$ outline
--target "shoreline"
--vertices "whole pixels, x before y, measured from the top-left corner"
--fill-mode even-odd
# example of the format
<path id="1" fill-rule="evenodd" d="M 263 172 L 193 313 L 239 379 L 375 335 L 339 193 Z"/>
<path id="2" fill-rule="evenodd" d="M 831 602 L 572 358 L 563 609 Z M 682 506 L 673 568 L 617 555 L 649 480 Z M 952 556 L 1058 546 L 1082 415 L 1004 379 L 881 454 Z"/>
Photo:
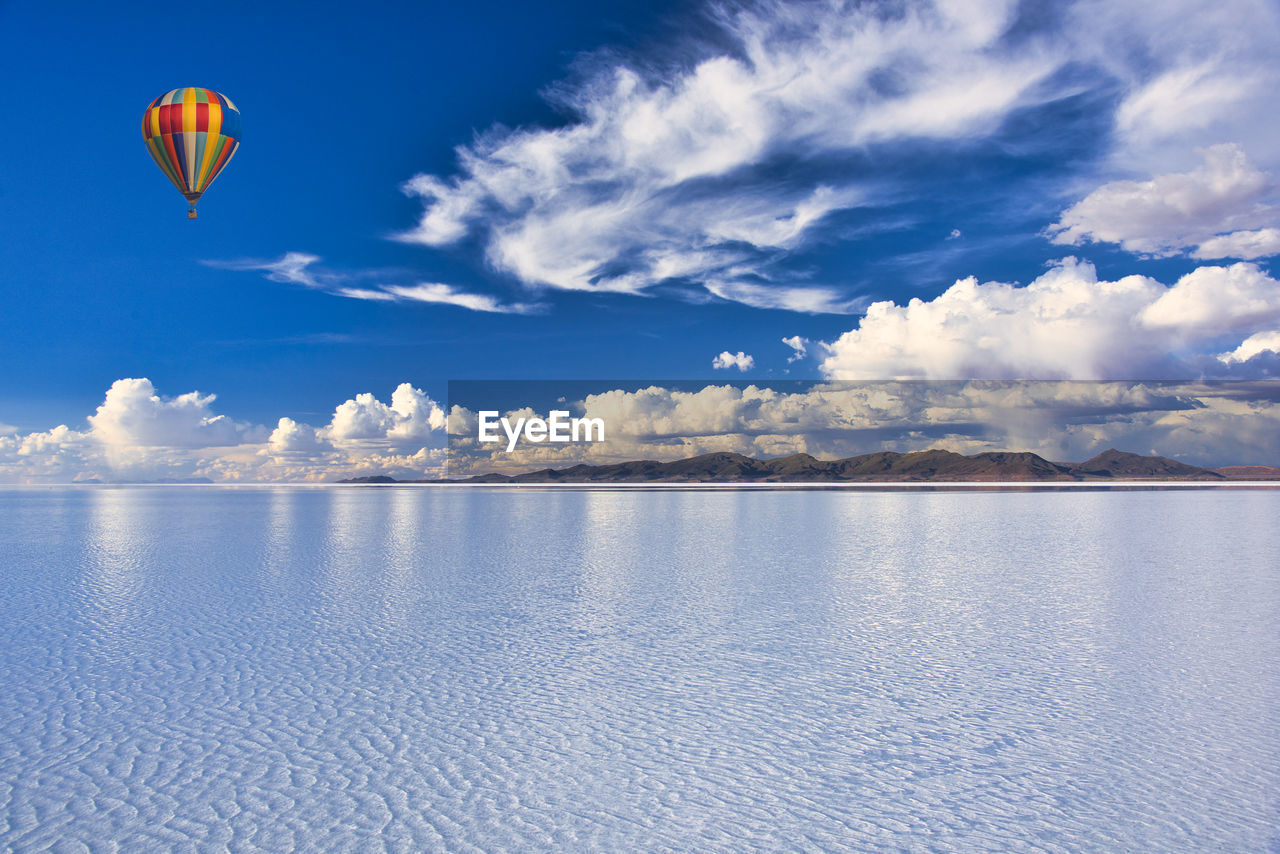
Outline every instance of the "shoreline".
<path id="1" fill-rule="evenodd" d="M 1121 490 L 1152 489 L 1280 489 L 1280 480 L 1201 481 L 1151 480 L 1107 480 L 1103 481 L 964 481 L 908 482 L 896 481 L 874 482 L 724 482 L 564 483 L 542 482 L 504 483 L 435 482 L 359 483 L 267 482 L 245 483 L 82 483 L 0 484 L 0 489 L 99 488 L 215 488 L 219 489 L 308 488 L 418 488 L 524 490 L 674 490 L 705 489 L 731 491 L 820 491 L 843 490 L 874 491 L 982 489 L 992 491 L 1011 489 L 1028 490 L 1114 489 Z"/>

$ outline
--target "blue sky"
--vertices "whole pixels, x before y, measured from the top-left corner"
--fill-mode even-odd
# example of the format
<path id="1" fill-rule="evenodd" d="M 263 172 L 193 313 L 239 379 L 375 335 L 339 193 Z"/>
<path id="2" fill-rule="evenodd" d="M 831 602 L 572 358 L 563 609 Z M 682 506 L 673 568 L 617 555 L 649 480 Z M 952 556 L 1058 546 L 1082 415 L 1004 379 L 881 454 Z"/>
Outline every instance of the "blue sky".
<path id="1" fill-rule="evenodd" d="M 223 4 L 218 7 L 0 4 L 0 66 L 11 133 L 0 139 L 0 299 L 0 430 L 21 438 L 62 424 L 79 433 L 116 380 L 145 377 L 160 408 L 193 391 L 218 397 L 193 416 L 248 425 L 239 440 L 258 441 L 284 418 L 332 433 L 336 407 L 365 393 L 385 402 L 402 382 L 438 402 L 451 378 L 857 379 L 1273 377 L 1276 373 L 1280 294 L 1270 266 L 1280 247 L 1279 13 L 1271 2 L 999 2 L 834 2 L 450 4 Z M 148 158 L 136 126 L 151 98 L 183 85 L 207 86 L 230 96 L 243 111 L 243 145 L 188 223 L 183 201 Z"/>
<path id="2" fill-rule="evenodd" d="M 418 171 L 448 171 L 454 162 L 453 148 L 498 121 L 514 124 L 555 122 L 559 118 L 538 95 L 583 51 L 639 38 L 664 26 L 661 3 L 617 3 L 604 15 L 592 3 L 560 3 L 536 9 L 525 4 L 467 12 L 454 4 L 372 4 L 353 14 L 349 4 L 221 4 L 215 14 L 206 7 L 132 3 L 123 11 L 82 3 L 73 12 L 36 3 L 6 3 L 0 9 L 0 53 L 6 76 L 5 110 L 29 133 L 4 135 L 0 217 L 5 312 L 0 316 L 1 420 L 33 428 L 83 416 L 116 377 L 148 376 L 165 389 L 215 389 L 225 404 L 247 418 L 331 410 L 334 395 L 365 388 L 387 390 L 406 379 L 440 388 L 453 374 L 504 374 L 507 349 L 536 340 L 545 354 L 535 367 L 553 374 L 582 370 L 556 338 L 588 315 L 604 330 L 663 329 L 662 312 L 633 311 L 629 323 L 584 306 L 553 329 L 538 320 L 487 316 L 453 308 L 380 306 L 313 293 L 202 265 L 204 259 L 273 258 L 292 250 L 321 254 L 336 267 L 403 270 L 404 279 L 441 278 L 471 289 L 502 291 L 506 283 L 460 255 L 431 252 L 385 239 L 412 224 L 419 204 L 400 193 L 398 186 Z M 151 98 L 182 85 L 203 85 L 229 94 L 246 117 L 244 146 L 201 205 L 201 219 L 188 224 L 178 195 L 146 156 L 136 125 Z"/>

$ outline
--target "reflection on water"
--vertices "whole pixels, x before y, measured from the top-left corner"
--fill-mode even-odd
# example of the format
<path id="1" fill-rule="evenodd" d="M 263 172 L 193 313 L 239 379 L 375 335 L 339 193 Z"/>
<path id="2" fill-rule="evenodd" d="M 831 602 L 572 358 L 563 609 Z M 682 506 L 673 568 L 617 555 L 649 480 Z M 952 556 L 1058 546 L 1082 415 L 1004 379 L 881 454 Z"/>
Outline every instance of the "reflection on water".
<path id="1" fill-rule="evenodd" d="M 157 529 L 158 521 L 149 502 L 140 501 L 137 494 L 127 490 L 101 489 L 89 491 L 84 542 L 84 558 L 78 567 L 80 572 L 78 601 L 85 624 L 93 635 L 117 651 L 127 649 L 136 630 L 140 612 L 138 600 L 147 582 L 147 575 L 161 569 L 156 564 L 156 541 L 163 533 Z"/>
<path id="2" fill-rule="evenodd" d="M 7 555 L 8 594 L 0 604 L 0 848 L 319 850 L 897 850 L 1264 850 L 1275 847 L 1280 776 L 1280 492 L 823 491 L 814 492 L 145 488 L 0 492 L 0 554 Z"/>
<path id="3" fill-rule="evenodd" d="M 581 574 L 578 618 L 583 631 L 592 634 L 607 633 L 614 630 L 622 619 L 623 601 L 631 583 L 630 574 L 639 571 L 652 571 L 653 559 L 639 566 L 620 558 L 620 554 L 635 554 L 634 533 L 622 496 L 615 493 L 601 493 L 596 500 L 586 503 L 582 508 L 583 517 L 576 527 L 583 541 L 578 548 L 582 558 L 579 568 Z"/>
<path id="4" fill-rule="evenodd" d="M 374 514 L 370 499 L 355 490 L 333 490 L 322 495 L 328 509 L 320 533 L 323 538 L 323 561 L 318 568 L 321 586 L 319 591 L 325 600 L 327 613 L 341 615 L 351 606 L 359 606 L 363 598 L 370 592 L 364 583 L 367 569 L 382 559 L 376 543 L 369 541 L 381 520 Z"/>
<path id="5" fill-rule="evenodd" d="M 396 631 L 406 627 L 415 607 L 422 598 L 417 573 L 423 562 L 422 555 L 430 547 L 425 536 L 431 523 L 430 516 L 423 512 L 424 504 L 412 489 L 380 490 L 385 507 L 382 512 L 385 517 L 384 537 L 380 549 L 382 557 L 379 577 L 375 580 L 375 589 L 381 605 L 381 620 L 387 631 Z"/>

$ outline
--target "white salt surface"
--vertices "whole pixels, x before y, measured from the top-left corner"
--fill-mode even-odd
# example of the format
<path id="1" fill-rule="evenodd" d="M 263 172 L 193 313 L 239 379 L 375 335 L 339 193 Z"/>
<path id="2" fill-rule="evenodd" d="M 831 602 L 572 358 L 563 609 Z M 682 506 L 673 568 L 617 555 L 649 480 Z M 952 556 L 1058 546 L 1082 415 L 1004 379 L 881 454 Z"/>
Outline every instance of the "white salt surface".
<path id="1" fill-rule="evenodd" d="M 553 850 L 1266 851 L 1280 846 L 1280 491 L 1004 492 L 629 492 L 412 489 L 235 490 L 153 487 L 0 490 L 0 849 L 20 851 L 500 851 Z"/>

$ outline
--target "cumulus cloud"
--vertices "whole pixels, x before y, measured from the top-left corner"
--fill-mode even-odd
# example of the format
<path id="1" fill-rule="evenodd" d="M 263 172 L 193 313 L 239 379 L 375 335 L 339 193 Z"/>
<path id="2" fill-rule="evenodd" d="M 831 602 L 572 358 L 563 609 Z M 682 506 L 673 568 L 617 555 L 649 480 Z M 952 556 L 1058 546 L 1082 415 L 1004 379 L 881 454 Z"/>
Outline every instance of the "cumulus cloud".
<path id="1" fill-rule="evenodd" d="M 790 364 L 805 358 L 808 354 L 807 348 L 809 344 L 809 339 L 797 335 L 781 339 L 782 343 L 792 349 L 793 353 L 786 361 Z"/>
<path id="2" fill-rule="evenodd" d="M 972 277 L 957 282 L 933 300 L 912 299 L 906 306 L 885 300 L 871 305 L 857 327 L 826 345 L 822 373 L 834 379 L 920 378 L 925 379 L 994 378 L 1095 379 L 1134 377 L 1192 377 L 1212 368 L 1225 341 L 1235 343 L 1280 321 L 1280 283 L 1251 263 L 1241 262 L 1228 267 L 1200 267 L 1169 286 L 1145 276 L 1130 276 L 1114 281 L 1099 280 L 1094 266 L 1068 257 L 1025 287 L 997 282 L 980 283 Z"/>
<path id="3" fill-rule="evenodd" d="M 754 367 L 755 361 L 752 356 L 740 351 L 735 354 L 728 351 L 723 351 L 713 359 L 712 364 L 713 369 L 725 369 L 736 368 L 740 371 L 744 372 Z"/>
<path id="4" fill-rule="evenodd" d="M 1118 181 L 1105 184 L 1068 209 L 1049 231 L 1054 243 L 1076 245 L 1088 242 L 1111 242 L 1133 252 L 1167 255 L 1197 247 L 1194 256 L 1204 258 L 1231 257 L 1254 258 L 1280 251 L 1280 230 L 1249 231 L 1280 222 L 1280 208 L 1275 203 L 1280 186 L 1271 175 L 1256 168 L 1237 144 L 1221 144 L 1202 150 L 1203 164 L 1190 172 L 1160 175 L 1145 181 Z"/>
<path id="5" fill-rule="evenodd" d="M 268 439 L 269 450 L 276 454 L 309 454 L 332 449 L 332 445 L 320 436 L 316 429 L 308 425 L 299 423 L 288 417 L 281 417 Z"/>
<path id="6" fill-rule="evenodd" d="M 1248 337 L 1232 352 L 1223 354 L 1219 357 L 1223 362 L 1232 363 L 1246 363 L 1264 354 L 1280 355 L 1280 329 L 1256 333 Z"/>
<path id="7" fill-rule="evenodd" d="M 1198 259 L 1210 259 L 1229 258 L 1252 259 L 1269 257 L 1280 254 L 1280 228 L 1265 228 L 1252 231 L 1237 231 L 1208 239 L 1200 244 L 1191 256 Z"/>
<path id="8" fill-rule="evenodd" d="M 160 398 L 149 379 L 119 379 L 108 389 L 104 401 L 88 419 L 93 437 L 106 446 L 134 449 L 152 447 L 197 448 L 236 444 L 249 438 L 257 438 L 255 428 L 235 422 L 223 415 L 216 414 L 209 408 L 217 396 L 192 392 L 172 398 Z"/>
<path id="9" fill-rule="evenodd" d="M 1280 283 L 1265 274 L 1254 264 L 1238 263 L 1228 267 L 1201 267 L 1184 276 L 1142 311 L 1137 320 L 1140 325 L 1158 334 L 1168 332 L 1177 336 L 1174 342 L 1185 347 L 1187 343 L 1214 340 L 1222 336 L 1238 337 L 1280 320 Z"/>
<path id="10" fill-rule="evenodd" d="M 365 474 L 389 474 L 410 479 L 443 475 L 445 411 L 428 396 L 407 382 L 399 385 L 386 404 L 371 394 L 360 394 L 338 405 L 327 424 L 316 427 L 282 416 L 274 428 L 234 421 L 213 411 L 215 396 L 192 392 L 171 398 L 160 395 L 145 377 L 116 380 L 82 430 L 60 425 L 51 430 L 0 437 L 0 481 L 33 482 L 95 479 L 110 481 L 205 478 L 216 481 L 324 481 Z"/>
<path id="11" fill-rule="evenodd" d="M 337 442 L 351 440 L 391 440 L 402 445 L 420 444 L 428 439 L 432 433 L 444 427 L 445 415 L 442 409 L 420 390 L 407 383 L 402 383 L 393 393 L 390 405 L 382 403 L 371 393 L 360 394 L 338 406 L 325 432 L 326 437 Z"/>
<path id="12" fill-rule="evenodd" d="M 446 283 L 421 282 L 413 285 L 385 284 L 368 287 L 351 284 L 356 281 L 380 274 L 376 271 L 356 273 L 341 273 L 319 268 L 322 257 L 302 252 L 287 252 L 279 259 L 268 261 L 249 259 L 226 261 L 207 260 L 201 263 L 218 268 L 262 273 L 269 281 L 295 284 L 352 299 L 393 302 L 402 301 L 442 304 L 483 312 L 523 314 L 538 311 L 537 305 L 524 303 L 504 303 L 490 295 L 466 292 Z"/>

